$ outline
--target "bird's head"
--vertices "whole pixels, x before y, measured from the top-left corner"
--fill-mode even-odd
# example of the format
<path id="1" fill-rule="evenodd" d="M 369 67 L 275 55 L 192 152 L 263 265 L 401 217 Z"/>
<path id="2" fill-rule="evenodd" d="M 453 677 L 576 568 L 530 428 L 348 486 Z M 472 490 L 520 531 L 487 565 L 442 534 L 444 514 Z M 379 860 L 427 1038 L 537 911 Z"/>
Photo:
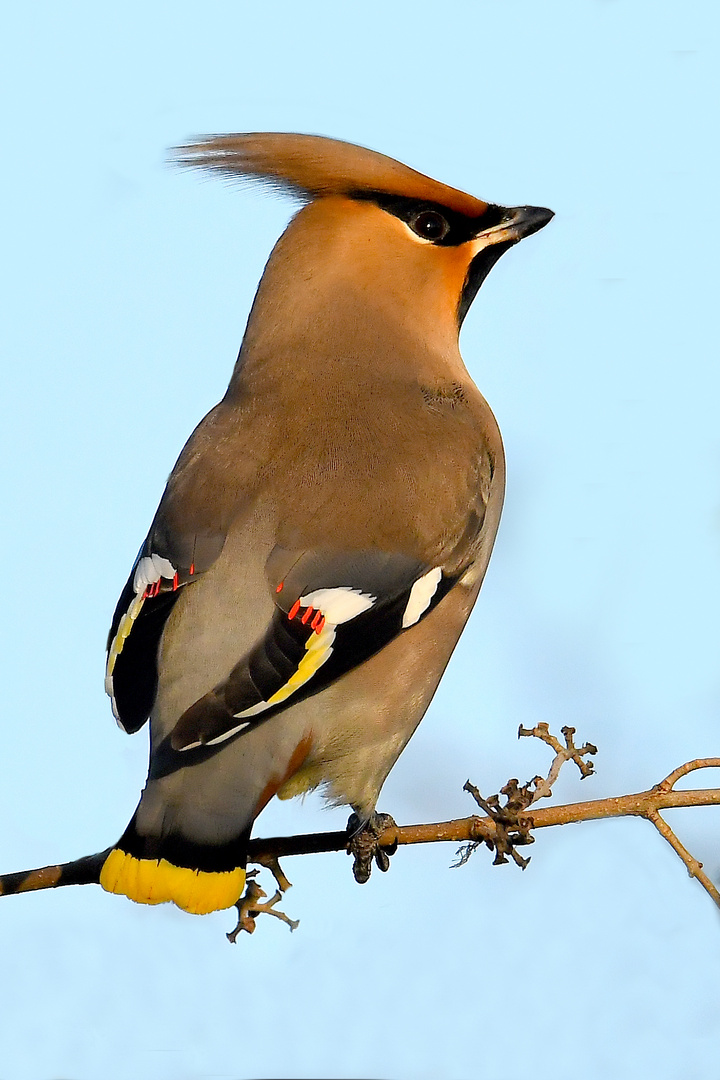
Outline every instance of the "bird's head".
<path id="1" fill-rule="evenodd" d="M 422 323 L 422 336 L 455 336 L 483 280 L 502 254 L 521 239 L 542 228 L 554 215 L 549 209 L 526 206 L 509 208 L 486 202 L 434 180 L 390 158 L 362 147 L 318 136 L 278 133 L 213 135 L 177 149 L 178 164 L 207 169 L 228 178 L 254 181 L 300 200 L 304 205 L 278 244 L 269 265 L 277 274 L 258 295 L 265 313 L 277 302 L 285 306 L 303 303 L 305 319 L 299 310 L 291 311 L 293 325 L 312 323 L 313 311 L 328 310 L 328 299 L 347 321 L 349 307 L 382 310 L 408 325 Z M 290 289 L 290 281 L 302 282 L 302 291 Z"/>

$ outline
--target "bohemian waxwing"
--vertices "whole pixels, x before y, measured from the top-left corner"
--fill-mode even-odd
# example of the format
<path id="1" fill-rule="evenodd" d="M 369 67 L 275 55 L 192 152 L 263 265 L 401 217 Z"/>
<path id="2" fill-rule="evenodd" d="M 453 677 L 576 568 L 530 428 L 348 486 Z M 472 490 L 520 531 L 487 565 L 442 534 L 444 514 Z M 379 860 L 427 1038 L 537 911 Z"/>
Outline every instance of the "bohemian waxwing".
<path id="1" fill-rule="evenodd" d="M 350 804 L 360 825 L 373 822 L 377 797 L 393 765 L 424 715 L 481 587 L 500 517 L 504 485 L 503 447 L 496 421 L 463 365 L 458 346 L 459 328 L 484 278 L 504 251 L 551 220 L 549 209 L 490 205 L 367 149 L 315 136 L 273 133 L 216 136 L 180 149 L 179 163 L 276 187 L 303 203 L 266 263 L 226 396 L 197 427 L 179 457 L 115 612 L 108 644 L 106 687 L 120 727 L 134 733 L 150 718 L 149 777 L 132 821 L 105 861 L 99 880 L 105 889 L 144 903 L 171 901 L 188 912 L 203 913 L 233 905 L 243 891 L 247 844 L 254 821 L 274 794 L 284 799 L 320 787 L 331 804 Z"/>

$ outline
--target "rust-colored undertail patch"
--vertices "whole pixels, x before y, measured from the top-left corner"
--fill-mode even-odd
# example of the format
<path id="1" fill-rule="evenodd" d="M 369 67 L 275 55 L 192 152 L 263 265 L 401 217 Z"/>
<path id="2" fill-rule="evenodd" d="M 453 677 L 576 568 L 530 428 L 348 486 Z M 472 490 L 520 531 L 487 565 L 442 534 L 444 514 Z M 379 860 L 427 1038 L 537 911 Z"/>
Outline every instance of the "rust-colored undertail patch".
<path id="1" fill-rule="evenodd" d="M 257 805 L 255 817 L 261 812 L 271 799 L 291 778 L 301 768 L 309 753 L 312 745 L 312 733 L 309 733 L 302 739 L 294 750 L 284 774 L 269 781 L 261 793 Z"/>

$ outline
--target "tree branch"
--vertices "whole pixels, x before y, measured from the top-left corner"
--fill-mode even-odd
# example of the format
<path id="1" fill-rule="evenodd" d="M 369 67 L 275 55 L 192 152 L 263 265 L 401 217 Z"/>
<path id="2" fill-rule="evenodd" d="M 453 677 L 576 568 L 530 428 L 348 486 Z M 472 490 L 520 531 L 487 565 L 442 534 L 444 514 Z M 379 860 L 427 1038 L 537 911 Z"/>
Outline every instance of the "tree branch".
<path id="1" fill-rule="evenodd" d="M 534 829 L 601 819 L 634 816 L 650 819 L 652 814 L 664 809 L 682 807 L 720 805 L 720 788 L 681 790 L 665 789 L 659 784 L 649 790 L 622 796 L 535 809 L 526 812 Z M 380 837 L 381 847 L 389 846 L 396 841 L 399 845 L 438 842 L 461 842 L 494 840 L 497 832 L 496 824 L 490 816 L 474 816 L 437 823 L 412 825 L 387 829 Z M 257 838 L 249 841 L 248 860 L 257 863 L 270 856 L 277 858 L 298 855 L 347 850 L 347 835 L 345 830 L 283 837 Z M 720 767 L 720 758 L 708 758 L 689 763 L 681 767 L 684 775 L 692 769 Z"/>
<path id="2" fill-rule="evenodd" d="M 487 813 L 438 823 L 388 827 L 379 838 L 380 846 L 443 842 L 468 845 L 461 856 L 460 865 L 483 843 L 497 852 L 495 862 L 505 862 L 508 853 L 524 868 L 529 863 L 514 850 L 515 845 L 533 843 L 532 830 L 586 821 L 633 816 L 649 820 L 683 861 L 688 870 L 720 908 L 720 892 L 704 872 L 701 863 L 690 854 L 660 815 L 661 810 L 684 807 L 720 805 L 720 788 L 675 790 L 675 782 L 692 772 L 709 768 L 720 768 L 720 758 L 701 758 L 682 764 L 651 789 L 628 795 L 536 809 L 535 802 L 552 794 L 552 786 L 564 761 L 574 760 L 584 777 L 591 774 L 593 765 L 583 759 L 597 750 L 591 743 L 577 749 L 573 742 L 574 728 L 563 729 L 566 746 L 549 733 L 545 724 L 534 729 L 520 729 L 520 735 L 532 735 L 552 746 L 556 753 L 547 778 L 537 777 L 522 787 L 513 779 L 501 790 L 505 803 L 496 794 L 485 799 L 469 781 L 465 786 Z M 348 850 L 348 834 L 344 831 L 253 839 L 248 846 L 248 861 L 267 867 L 273 872 L 281 892 L 290 886 L 277 861 L 281 857 Z M 111 848 L 74 861 L 29 871 L 0 875 L 0 896 L 76 884 L 99 883 L 100 870 Z M 238 900 L 239 922 L 237 930 L 250 928 L 256 915 L 265 911 L 291 923 L 284 914 L 272 910 L 280 895 L 262 905 L 264 894 L 254 881 L 250 883 L 254 891 Z"/>

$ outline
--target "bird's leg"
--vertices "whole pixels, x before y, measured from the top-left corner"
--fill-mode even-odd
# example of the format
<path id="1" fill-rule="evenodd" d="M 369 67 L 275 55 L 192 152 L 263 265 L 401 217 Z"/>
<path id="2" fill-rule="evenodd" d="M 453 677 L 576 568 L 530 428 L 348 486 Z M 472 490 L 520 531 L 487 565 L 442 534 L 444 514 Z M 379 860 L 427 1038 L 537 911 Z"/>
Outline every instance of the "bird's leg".
<path id="1" fill-rule="evenodd" d="M 246 891 L 234 906 L 238 912 L 238 921 L 236 927 L 226 935 L 229 941 L 234 944 L 239 934 L 243 930 L 251 934 L 255 931 L 257 915 L 264 913 L 278 918 L 289 926 L 291 931 L 295 930 L 299 924 L 299 920 L 292 920 L 282 911 L 274 910 L 275 905 L 282 899 L 282 893 L 279 888 L 273 897 L 265 902 L 267 895 L 255 880 L 248 880 Z M 254 877 L 259 871 L 250 871 L 247 875 L 249 879 Z"/>
<path id="2" fill-rule="evenodd" d="M 252 861 L 270 870 L 276 882 L 278 889 L 283 893 L 289 889 L 292 884 L 288 879 L 283 870 L 277 858 L 273 855 L 260 855 L 255 858 Z"/>
<path id="3" fill-rule="evenodd" d="M 373 813 L 369 819 L 363 820 L 354 812 L 350 817 L 347 824 L 348 844 L 348 853 L 354 857 L 353 872 L 356 881 L 363 885 L 370 877 L 373 859 L 381 871 L 386 872 L 389 868 L 389 859 L 397 849 L 397 840 L 386 846 L 379 846 L 379 839 L 386 830 L 397 827 L 395 821 L 390 815 Z"/>

